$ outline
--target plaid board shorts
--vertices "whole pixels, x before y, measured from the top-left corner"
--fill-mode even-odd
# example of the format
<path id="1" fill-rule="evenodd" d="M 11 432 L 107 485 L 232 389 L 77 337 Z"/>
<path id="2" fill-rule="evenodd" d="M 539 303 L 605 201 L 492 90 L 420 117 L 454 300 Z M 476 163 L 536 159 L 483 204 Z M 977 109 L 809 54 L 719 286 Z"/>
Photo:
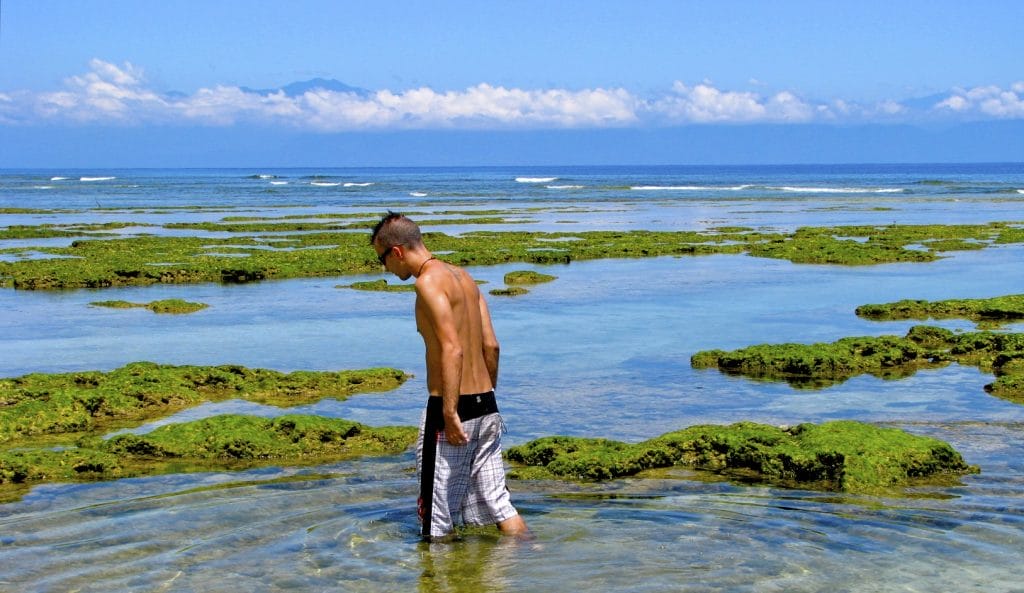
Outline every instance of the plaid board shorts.
<path id="1" fill-rule="evenodd" d="M 505 424 L 497 411 L 462 421 L 463 430 L 469 436 L 469 443 L 461 446 L 450 445 L 445 438 L 440 410 L 439 401 L 429 403 L 423 415 L 417 449 L 417 470 L 420 480 L 419 512 L 422 523 L 422 536 L 427 537 L 441 537 L 451 533 L 457 520 L 472 525 L 493 525 L 517 515 L 506 486 L 500 439 Z M 435 437 L 426 441 L 425 434 L 434 433 Z M 490 396 L 493 403 L 493 394 L 480 394 Z M 438 396 L 430 400 L 441 400 Z"/>

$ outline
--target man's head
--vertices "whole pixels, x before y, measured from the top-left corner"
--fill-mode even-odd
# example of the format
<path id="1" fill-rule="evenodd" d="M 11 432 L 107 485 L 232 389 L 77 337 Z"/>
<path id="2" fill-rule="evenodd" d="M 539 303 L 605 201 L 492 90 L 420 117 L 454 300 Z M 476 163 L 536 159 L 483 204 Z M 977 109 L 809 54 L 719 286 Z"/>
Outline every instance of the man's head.
<path id="1" fill-rule="evenodd" d="M 424 246 L 420 229 L 414 222 L 404 215 L 389 211 L 375 226 L 370 237 L 370 241 L 378 255 L 379 261 L 384 267 L 404 280 L 412 274 L 412 270 L 406 263 L 407 254 L 423 251 Z M 389 267 L 389 260 L 397 259 L 400 261 L 392 261 Z"/>

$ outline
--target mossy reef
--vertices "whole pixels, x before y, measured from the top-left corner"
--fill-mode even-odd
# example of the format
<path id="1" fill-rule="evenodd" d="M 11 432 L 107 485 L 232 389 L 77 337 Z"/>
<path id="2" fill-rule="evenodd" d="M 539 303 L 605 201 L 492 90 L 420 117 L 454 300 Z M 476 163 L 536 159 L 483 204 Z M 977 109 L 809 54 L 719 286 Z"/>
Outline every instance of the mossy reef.
<path id="1" fill-rule="evenodd" d="M 89 303 L 94 306 L 112 308 L 144 308 L 159 314 L 184 314 L 191 313 L 208 308 L 207 304 L 186 301 L 179 299 L 166 299 L 144 303 L 136 303 L 122 300 L 106 301 L 98 301 Z"/>
<path id="2" fill-rule="evenodd" d="M 530 270 L 523 270 L 521 271 L 516 271 L 505 274 L 503 279 L 506 285 L 512 286 L 515 285 L 527 285 L 545 283 L 553 281 L 558 277 Z"/>
<path id="3" fill-rule="evenodd" d="M 538 439 L 508 450 L 506 458 L 518 465 L 513 469 L 513 476 L 523 478 L 555 478 L 588 481 L 631 476 L 646 470 L 677 466 L 720 472 L 730 477 L 776 484 L 853 492 L 871 492 L 902 487 L 924 479 L 945 479 L 979 471 L 977 467 L 967 465 L 959 454 L 946 443 L 932 438 L 914 435 L 899 429 L 879 427 L 854 421 L 835 421 L 818 425 L 806 424 L 785 428 L 745 422 L 725 426 L 707 425 L 695 426 L 635 444 L 602 439 L 557 436 Z"/>
<path id="4" fill-rule="evenodd" d="M 41 482 L 107 480 L 162 473 L 219 469 L 237 469 L 270 464 L 300 465 L 327 462 L 367 455 L 394 455 L 406 450 L 414 441 L 418 430 L 413 427 L 370 427 L 347 420 L 304 415 L 286 415 L 271 419 L 237 415 L 222 415 L 202 420 L 164 426 L 144 435 L 124 434 L 106 440 L 96 437 L 82 439 L 72 448 L 22 447 L 0 451 L 0 484 L 28 485 Z"/>
<path id="5" fill-rule="evenodd" d="M 519 262 L 538 264 L 564 264 L 576 260 L 745 253 L 752 256 L 785 259 L 797 263 L 864 265 L 884 263 L 934 261 L 949 251 L 982 249 L 990 245 L 1024 242 L 1024 230 L 1016 223 L 999 222 L 975 225 L 918 225 L 803 227 L 789 233 L 725 227 L 698 231 L 595 231 L 574 233 L 508 232 L 477 231 L 455 236 L 434 232 L 423 233 L 427 244 L 447 261 L 460 265 L 489 265 Z M 363 232 L 259 226 L 255 228 L 213 224 L 208 230 L 240 233 L 228 238 L 162 236 L 96 237 L 75 240 L 67 247 L 24 247 L 0 249 L 0 253 L 19 259 L 0 261 L 0 286 L 21 289 L 44 289 L 93 288 L 160 283 L 247 282 L 269 279 L 334 276 L 379 272 L 379 263 Z"/>
<path id="6" fill-rule="evenodd" d="M 912 319 L 916 320 L 962 318 L 978 322 L 980 326 L 989 328 L 1024 319 L 1024 294 L 1016 294 L 989 298 L 967 299 L 950 299 L 937 301 L 917 300 L 908 299 L 890 303 L 862 305 L 856 309 L 856 315 L 873 320 L 901 320 Z"/>
<path id="7" fill-rule="evenodd" d="M 323 463 L 365 455 L 394 455 L 406 450 L 416 439 L 416 427 L 370 427 L 344 419 L 292 414 L 269 418 L 227 414 L 184 423 L 164 425 L 144 434 L 110 432 L 134 427 L 202 402 L 238 398 L 283 407 L 314 402 L 326 397 L 341 399 L 360 392 L 390 390 L 401 384 L 408 376 L 393 369 L 334 372 L 280 372 L 234 366 L 201 367 L 160 365 L 141 361 L 110 372 L 92 371 L 46 375 L 34 374 L 0 380 L 0 486 L 0 500 L 20 496 L 32 483 L 105 480 L 161 473 L 245 468 L 271 464 L 303 465 Z M 632 446 L 601 439 L 544 438 L 509 450 L 508 459 L 521 465 L 512 476 L 523 478 L 607 479 L 636 474 L 642 470 L 680 465 L 807 487 L 857 491 L 903 484 L 907 479 L 974 471 L 945 443 L 853 421 L 784 429 L 746 423 L 725 427 L 696 426 Z"/>
<path id="8" fill-rule="evenodd" d="M 492 289 L 488 293 L 495 296 L 521 296 L 529 293 L 529 290 L 520 286 L 511 286 L 509 287 Z"/>
<path id="9" fill-rule="evenodd" d="M 953 362 L 978 367 L 995 375 L 996 380 L 984 389 L 995 396 L 1017 403 L 1024 403 L 1024 334 L 986 331 L 957 333 L 943 328 L 927 326 L 913 326 L 905 336 L 849 337 L 830 343 L 800 344 L 793 343 L 756 345 L 732 351 L 712 350 L 698 352 L 691 357 L 691 364 L 696 368 L 717 368 L 723 372 L 760 379 L 783 380 L 796 387 L 819 388 L 839 383 L 859 374 L 870 374 L 884 378 L 899 378 L 908 376 L 923 368 L 933 368 Z"/>
<path id="10" fill-rule="evenodd" d="M 411 283 L 399 284 L 389 284 L 386 279 L 376 279 L 378 280 L 357 282 L 347 285 L 337 285 L 336 288 L 350 288 L 355 290 L 383 292 L 415 292 L 415 284 Z"/>
<path id="11" fill-rule="evenodd" d="M 353 393 L 391 390 L 402 384 L 409 376 L 400 371 L 386 368 L 336 372 L 299 371 L 288 373 L 232 365 L 214 366 L 176 366 L 137 362 L 109 372 L 89 371 L 55 374 L 32 374 L 0 380 L 0 448 L 46 438 L 51 443 L 69 443 L 82 436 L 92 436 L 108 430 L 137 425 L 206 402 L 240 399 L 281 407 L 312 403 L 325 398 L 345 399 Z"/>
<path id="12" fill-rule="evenodd" d="M 272 419 L 226 414 L 196 421 L 162 426 L 144 435 L 122 434 L 104 438 L 110 431 L 134 427 L 205 402 L 240 399 L 281 407 L 312 403 L 325 398 L 344 399 L 356 393 L 393 390 L 409 377 L 401 371 L 386 368 L 336 372 L 299 371 L 288 373 L 229 365 L 211 367 L 162 365 L 140 361 L 109 372 L 90 371 L 58 374 L 33 374 L 0 380 L 0 485 L 15 485 L 15 492 L 0 492 L 0 500 L 21 494 L 17 489 L 38 482 L 100 480 L 159 473 L 247 467 L 276 463 L 297 465 L 326 462 L 355 456 L 398 454 L 415 440 L 415 427 L 370 427 L 343 419 L 288 414 Z"/>

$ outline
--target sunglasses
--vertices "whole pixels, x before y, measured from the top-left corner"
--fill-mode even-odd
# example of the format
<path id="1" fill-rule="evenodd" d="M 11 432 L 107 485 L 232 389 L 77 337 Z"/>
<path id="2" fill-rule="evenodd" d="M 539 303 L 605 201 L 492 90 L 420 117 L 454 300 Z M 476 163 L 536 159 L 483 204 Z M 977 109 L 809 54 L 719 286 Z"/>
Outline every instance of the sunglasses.
<path id="1" fill-rule="evenodd" d="M 378 254 L 378 260 L 381 266 L 386 267 L 386 263 L 388 255 L 390 254 L 394 247 L 395 246 L 390 246 L 385 249 L 382 253 Z"/>

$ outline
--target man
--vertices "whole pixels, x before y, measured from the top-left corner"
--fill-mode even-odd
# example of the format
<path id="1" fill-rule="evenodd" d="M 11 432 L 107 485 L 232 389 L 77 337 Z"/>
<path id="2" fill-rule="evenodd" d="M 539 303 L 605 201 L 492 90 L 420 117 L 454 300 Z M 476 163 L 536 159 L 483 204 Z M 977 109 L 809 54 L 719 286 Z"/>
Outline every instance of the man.
<path id="1" fill-rule="evenodd" d="M 504 534 L 525 535 L 528 527 L 512 505 L 506 485 L 499 436 L 504 427 L 494 396 L 498 372 L 499 349 L 487 305 L 472 277 L 463 269 L 436 259 L 425 246 L 418 226 L 406 216 L 390 212 L 373 229 L 371 241 L 381 264 L 400 279 L 416 278 L 415 319 L 426 348 L 428 401 L 417 451 L 417 467 L 420 477 L 419 513 L 423 522 L 422 535 L 428 539 L 451 535 L 456 515 L 461 515 L 465 523 L 477 525 L 495 524 Z"/>

